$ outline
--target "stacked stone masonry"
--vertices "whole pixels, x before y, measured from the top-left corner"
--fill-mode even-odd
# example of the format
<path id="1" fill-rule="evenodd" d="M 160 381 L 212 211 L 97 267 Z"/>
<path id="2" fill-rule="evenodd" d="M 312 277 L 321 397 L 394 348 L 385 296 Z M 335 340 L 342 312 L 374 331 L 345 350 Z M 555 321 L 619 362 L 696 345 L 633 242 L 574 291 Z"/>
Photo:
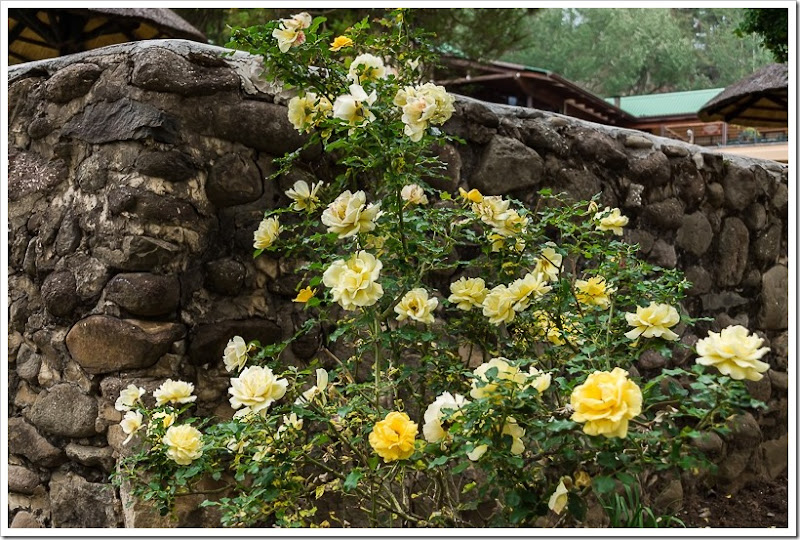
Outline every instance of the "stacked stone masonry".
<path id="1" fill-rule="evenodd" d="M 226 397 L 229 378 L 221 362 L 222 349 L 233 334 L 270 344 L 289 336 L 303 320 L 302 311 L 291 302 L 296 287 L 292 261 L 252 255 L 252 236 L 265 210 L 288 204 L 284 191 L 299 177 L 327 178 L 331 164 L 312 151 L 303 156 L 303 167 L 276 182 L 268 182 L 274 159 L 304 142 L 287 120 L 287 94 L 263 81 L 257 57 L 183 41 L 149 41 L 12 67 L 9 71 L 9 431 L 10 518 L 14 527 L 101 527 L 170 525 L 144 507 L 122 505 L 131 495 L 114 491 L 107 477 L 126 450 L 114 403 L 120 388 L 132 382 L 151 391 L 169 376 L 195 382 L 198 414 L 231 417 Z M 468 142 L 439 149 L 449 177 L 435 186 L 455 193 L 459 186 L 516 197 L 533 205 L 539 189 L 548 187 L 581 200 L 602 191 L 602 205 L 619 206 L 631 220 L 624 239 L 640 244 L 643 256 L 662 267 L 682 269 L 693 284 L 683 308 L 693 315 L 713 316 L 715 322 L 684 331 L 683 342 L 692 344 L 707 331 L 736 323 L 757 331 L 771 348 L 769 377 L 750 385 L 753 394 L 769 408 L 735 420 L 733 434 L 724 440 L 715 435 L 697 442 L 722 463 L 719 480 L 731 491 L 751 480 L 781 476 L 787 460 L 787 223 L 788 207 L 787 168 L 781 164 L 718 154 L 696 146 L 531 109 L 493 105 L 459 97 L 456 114 L 444 127 Z M 191 500 L 178 510 L 181 525 L 212 525 L 214 516 Z M 294 343 L 286 359 L 301 364 L 314 356 L 320 337 L 313 335 Z M 688 353 L 669 358 L 648 354 L 639 359 L 639 371 L 690 363 Z"/>

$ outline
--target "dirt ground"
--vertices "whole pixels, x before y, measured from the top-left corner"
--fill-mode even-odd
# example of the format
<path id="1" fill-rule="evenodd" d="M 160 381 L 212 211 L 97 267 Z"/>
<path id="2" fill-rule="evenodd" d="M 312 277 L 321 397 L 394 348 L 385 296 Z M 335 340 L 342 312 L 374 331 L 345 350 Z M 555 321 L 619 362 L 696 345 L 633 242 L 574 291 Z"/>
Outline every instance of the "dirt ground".
<path id="1" fill-rule="evenodd" d="M 782 528 L 788 527 L 788 477 L 784 475 L 771 482 L 757 485 L 751 484 L 740 490 L 736 495 L 728 497 L 726 493 L 714 492 L 702 495 L 696 494 L 684 499 L 683 510 L 676 515 L 690 528 L 706 527 L 719 528 L 767 528 L 771 527 Z"/>

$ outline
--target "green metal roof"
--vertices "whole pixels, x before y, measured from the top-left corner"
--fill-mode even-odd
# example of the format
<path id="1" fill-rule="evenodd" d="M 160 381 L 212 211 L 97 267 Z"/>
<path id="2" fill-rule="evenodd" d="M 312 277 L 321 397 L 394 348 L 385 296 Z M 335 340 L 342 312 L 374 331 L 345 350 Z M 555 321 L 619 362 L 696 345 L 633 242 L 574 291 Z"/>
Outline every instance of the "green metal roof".
<path id="1" fill-rule="evenodd" d="M 621 97 L 619 107 L 626 112 L 636 117 L 643 117 L 686 114 L 696 113 L 703 105 L 721 92 L 724 88 L 642 95 Z M 614 104 L 615 99 L 611 98 L 605 98 L 606 102 Z"/>

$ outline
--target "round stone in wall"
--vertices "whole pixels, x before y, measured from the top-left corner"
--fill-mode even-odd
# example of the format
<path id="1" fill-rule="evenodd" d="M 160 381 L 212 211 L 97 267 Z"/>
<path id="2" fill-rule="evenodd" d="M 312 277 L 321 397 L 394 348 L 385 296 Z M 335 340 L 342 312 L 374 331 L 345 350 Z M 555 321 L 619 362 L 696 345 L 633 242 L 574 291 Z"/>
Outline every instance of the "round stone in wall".
<path id="1" fill-rule="evenodd" d="M 681 225 L 677 233 L 676 241 L 676 245 L 680 248 L 696 256 L 701 256 L 707 251 L 713 240 L 713 231 L 709 222 L 705 215 L 701 212 L 697 212 L 683 217 Z"/>
<path id="2" fill-rule="evenodd" d="M 226 258 L 213 261 L 206 264 L 206 273 L 205 286 L 209 289 L 216 293 L 231 296 L 237 295 L 243 286 L 246 270 L 243 264 L 233 259 Z"/>
<path id="3" fill-rule="evenodd" d="M 236 154 L 227 154 L 215 162 L 208 176 L 205 187 L 208 198 L 217 208 L 239 205 L 257 200 L 263 192 L 263 186 L 259 169 L 252 159 Z"/>
<path id="4" fill-rule="evenodd" d="M 122 273 L 115 276 L 106 286 L 105 291 L 106 299 L 112 301 L 132 314 L 142 316 L 156 316 L 171 313 L 178 307 L 180 292 L 180 286 L 178 278 L 174 276 L 157 275 L 144 272 L 138 273 Z"/>
<path id="5" fill-rule="evenodd" d="M 175 323 L 141 321 L 127 319 L 123 320 L 103 315 L 92 315 L 76 323 L 67 334 L 66 343 L 72 358 L 86 371 L 91 374 L 97 374 L 149 367 L 168 351 L 173 342 L 184 337 L 186 331 L 182 325 Z"/>
<path id="6" fill-rule="evenodd" d="M 54 74 L 45 84 L 45 95 L 48 100 L 55 103 L 65 103 L 84 95 L 88 92 L 100 76 L 102 72 L 101 68 L 95 64 L 87 63 L 75 63 L 61 69 Z"/>
<path id="7" fill-rule="evenodd" d="M 79 302 L 79 297 L 77 293 L 77 285 L 76 280 L 72 273 L 68 271 L 61 271 L 59 272 L 54 272 L 47 276 L 42 286 L 41 292 L 44 305 L 48 312 L 59 317 L 65 317 L 72 313 Z"/>
<path id="8" fill-rule="evenodd" d="M 48 391 L 40 393 L 29 412 L 29 420 L 40 429 L 51 434 L 68 437 L 88 437 L 96 434 L 95 426 L 98 410 L 95 399 L 83 393 L 78 387 L 68 383 L 63 383 L 51 387 Z"/>

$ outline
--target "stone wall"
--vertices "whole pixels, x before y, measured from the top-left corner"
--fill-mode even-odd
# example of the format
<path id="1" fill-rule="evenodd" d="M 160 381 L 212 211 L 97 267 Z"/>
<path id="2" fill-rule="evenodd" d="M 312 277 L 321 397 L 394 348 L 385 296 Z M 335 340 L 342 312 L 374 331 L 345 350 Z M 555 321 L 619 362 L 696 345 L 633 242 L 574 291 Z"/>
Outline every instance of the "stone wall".
<path id="1" fill-rule="evenodd" d="M 260 61 L 248 55 L 221 56 L 222 49 L 181 41 L 153 41 L 106 48 L 64 58 L 12 67 L 9 71 L 9 393 L 10 513 L 14 526 L 90 527 L 145 526 L 168 523 L 135 508 L 125 510 L 107 478 L 123 448 L 119 413 L 112 407 L 120 388 L 133 381 L 151 391 L 169 376 L 195 382 L 198 414 L 232 415 L 226 399 L 229 378 L 220 360 L 225 343 L 235 334 L 267 344 L 291 335 L 304 316 L 290 300 L 295 295 L 291 261 L 252 256 L 252 237 L 265 209 L 289 203 L 283 192 L 300 176 L 327 177 L 330 163 L 309 151 L 303 166 L 277 183 L 267 182 L 273 159 L 303 142 L 286 119 L 287 96 L 259 79 Z M 476 187 L 486 194 L 509 194 L 533 204 L 538 189 L 548 187 L 585 199 L 601 191 L 603 204 L 620 207 L 632 220 L 624 238 L 640 244 L 645 258 L 662 266 L 682 268 L 694 285 L 684 306 L 691 314 L 715 317 L 715 322 L 684 333 L 686 343 L 734 322 L 759 331 L 772 348 L 770 376 L 750 386 L 754 396 L 767 402 L 770 409 L 740 418 L 734 439 L 704 441 L 722 460 L 721 478 L 733 489 L 749 479 L 779 476 L 785 468 L 787 451 L 787 169 L 779 164 L 716 154 L 696 146 L 529 109 L 491 105 L 463 98 L 445 129 L 466 139 L 468 144 L 440 149 L 450 174 L 439 188 Z M 320 336 L 312 334 L 293 344 L 286 360 L 301 363 L 313 358 Z M 194 500 L 180 509 L 182 525 L 213 523 Z M 687 354 L 668 359 L 652 355 L 640 361 L 640 371 L 689 362 Z"/>

